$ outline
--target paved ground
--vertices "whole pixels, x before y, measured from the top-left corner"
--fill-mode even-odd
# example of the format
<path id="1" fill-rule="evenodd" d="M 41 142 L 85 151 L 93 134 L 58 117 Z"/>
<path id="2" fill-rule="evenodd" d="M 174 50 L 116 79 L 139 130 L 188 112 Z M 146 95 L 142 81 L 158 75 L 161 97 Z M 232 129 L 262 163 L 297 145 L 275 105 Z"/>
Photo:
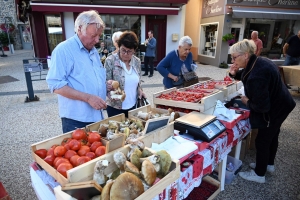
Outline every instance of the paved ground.
<path id="1" fill-rule="evenodd" d="M 60 120 L 58 113 L 57 98 L 55 94 L 50 94 L 45 80 L 32 82 L 35 93 L 41 100 L 36 102 L 24 103 L 26 96 L 28 96 L 24 72 L 22 62 L 23 59 L 29 59 L 33 57 L 32 51 L 20 50 L 16 50 L 14 55 L 9 52 L 5 52 L 9 57 L 0 57 L 0 76 L 10 76 L 19 80 L 0 84 L 0 125 L 1 129 L 0 134 L 0 181 L 4 184 L 12 199 L 37 199 L 31 185 L 29 170 L 29 166 L 33 161 L 31 154 L 30 145 L 37 142 L 62 134 Z M 267 184 L 261 184 L 251 183 L 244 181 L 238 177 L 229 185 L 225 185 L 225 190 L 216 199 L 295 199 L 300 190 L 299 182 L 300 178 L 300 155 L 299 134 L 300 130 L 299 125 L 299 105 L 300 95 L 291 91 L 297 103 L 297 107 L 283 124 L 280 140 L 280 147 L 278 151 L 278 156 L 276 160 L 276 172 L 273 176 L 267 175 Z M 163 90 L 162 82 L 162 78 L 156 71 L 153 78 L 143 77 L 143 86 L 148 98 L 152 103 L 152 94 Z M 222 79 L 225 75 L 227 70 L 207 65 L 198 65 L 197 74 L 203 77 L 210 77 L 217 80 Z M 254 161 L 255 155 L 255 151 L 250 151 L 243 164 L 243 170 L 248 168 L 248 163 Z"/>

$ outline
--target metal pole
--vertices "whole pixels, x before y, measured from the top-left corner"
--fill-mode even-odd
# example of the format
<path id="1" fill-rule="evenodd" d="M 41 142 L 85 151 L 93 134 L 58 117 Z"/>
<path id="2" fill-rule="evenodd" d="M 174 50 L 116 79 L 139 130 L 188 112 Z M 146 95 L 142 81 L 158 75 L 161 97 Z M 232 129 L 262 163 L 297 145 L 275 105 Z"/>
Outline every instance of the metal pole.
<path id="1" fill-rule="evenodd" d="M 33 101 L 35 100 L 34 95 L 33 87 L 32 83 L 31 74 L 30 72 L 25 72 L 25 75 L 27 87 L 28 93 L 29 101 Z M 27 60 L 23 60 L 23 64 L 27 64 L 30 62 Z"/>

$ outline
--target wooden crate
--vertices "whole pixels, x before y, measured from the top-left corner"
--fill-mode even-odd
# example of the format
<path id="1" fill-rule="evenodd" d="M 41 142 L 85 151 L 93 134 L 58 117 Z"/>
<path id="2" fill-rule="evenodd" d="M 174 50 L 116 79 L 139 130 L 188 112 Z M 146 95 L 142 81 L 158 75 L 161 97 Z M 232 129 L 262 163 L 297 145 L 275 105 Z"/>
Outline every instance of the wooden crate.
<path id="1" fill-rule="evenodd" d="M 87 126 L 86 125 L 86 130 L 89 131 L 98 131 L 100 127 L 101 124 L 108 124 L 109 121 L 112 120 L 120 122 L 125 121 L 125 116 L 122 112 L 122 114 L 117 115 L 94 123 Z M 111 140 L 106 142 L 106 151 L 107 153 L 119 148 L 123 146 L 124 146 L 125 140 L 126 139 L 124 134 L 119 134 L 121 135 L 113 140 Z"/>
<path id="2" fill-rule="evenodd" d="M 130 149 L 129 145 L 127 145 L 114 151 L 97 158 L 76 168 L 70 169 L 72 170 L 67 171 L 70 182 L 80 182 L 85 181 L 92 180 L 94 171 L 94 167 L 97 161 L 102 160 L 108 160 L 109 166 L 105 169 L 104 174 L 110 174 L 118 168 L 114 162 L 113 158 L 113 154 L 118 151 L 123 152 L 126 156 Z M 179 160 L 173 159 L 169 173 L 157 183 L 137 198 L 136 199 L 138 200 L 151 199 L 162 192 L 165 188 L 176 180 L 180 177 L 180 169 Z M 159 131 L 154 132 L 150 134 L 143 135 L 140 139 L 144 142 L 146 147 L 151 147 L 152 143 L 160 143 L 166 140 L 174 134 L 174 125 L 169 125 Z"/>
<path id="3" fill-rule="evenodd" d="M 163 99 L 157 98 L 160 94 L 164 94 L 172 92 L 177 90 L 177 88 L 172 88 L 153 94 L 153 100 L 154 104 L 171 106 L 176 107 L 190 109 L 198 111 L 203 112 L 216 105 L 216 101 L 219 100 L 223 101 L 224 97 L 224 93 L 221 91 L 219 91 L 211 95 L 203 97 L 199 103 L 186 102 L 170 100 Z"/>
<path id="4" fill-rule="evenodd" d="M 208 200 L 212 200 L 220 193 L 221 189 L 221 185 L 219 181 L 209 176 L 205 176 L 202 180 L 203 181 L 205 181 L 213 185 L 218 187 L 218 188 L 208 199 Z"/>
<path id="5" fill-rule="evenodd" d="M 164 113 L 168 113 L 168 111 L 163 109 L 153 108 L 152 109 L 151 105 L 147 105 L 130 111 L 128 112 L 128 116 L 129 118 L 138 119 L 142 121 L 145 127 L 143 131 L 142 130 L 143 134 L 145 134 L 151 132 L 158 128 L 165 126 L 169 123 L 169 116 L 165 116 L 157 118 L 145 120 L 141 119 L 137 117 L 136 116 L 139 111 L 146 112 L 148 113 L 152 111 L 154 113 L 162 114 Z"/>
<path id="6" fill-rule="evenodd" d="M 46 149 L 48 150 L 51 146 L 59 144 L 60 145 L 63 139 L 69 137 L 71 137 L 73 131 L 67 133 L 45 140 L 31 145 L 32 155 L 34 160 L 48 173 L 54 178 L 62 185 L 66 185 L 65 184 L 70 182 L 70 177 L 66 178 L 62 175 L 53 167 L 47 163 L 41 158 L 33 152 L 39 149 Z M 114 150 L 123 146 L 124 146 L 125 137 L 122 133 L 119 137 L 113 140 L 109 141 L 102 139 L 101 138 L 101 143 L 106 146 L 106 153 L 110 152 Z M 125 119 L 125 115 L 121 114 L 107 119 L 102 121 L 112 120 Z M 101 123 L 101 121 L 90 125 L 93 127 L 95 127 Z M 96 158 L 84 164 L 86 164 L 98 159 L 99 158 Z M 92 129 L 89 127 L 90 132 L 97 129 Z M 71 170 L 75 169 L 75 170 L 81 166 L 76 167 Z M 83 128 L 86 129 L 88 128 Z"/>

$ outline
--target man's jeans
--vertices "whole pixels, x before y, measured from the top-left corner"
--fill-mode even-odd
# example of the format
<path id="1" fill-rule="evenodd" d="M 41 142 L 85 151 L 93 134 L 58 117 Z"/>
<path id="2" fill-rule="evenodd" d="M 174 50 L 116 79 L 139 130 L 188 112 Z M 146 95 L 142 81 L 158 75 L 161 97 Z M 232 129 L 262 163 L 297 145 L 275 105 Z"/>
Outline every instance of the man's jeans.
<path id="1" fill-rule="evenodd" d="M 286 54 L 286 58 L 284 62 L 283 66 L 298 65 L 299 65 L 300 61 L 300 57 L 292 57 Z"/>
<path id="2" fill-rule="evenodd" d="M 82 122 L 74 120 L 67 118 L 61 118 L 62 122 L 62 125 L 63 133 L 66 133 L 74 130 L 78 128 L 83 128 L 88 125 L 94 122 Z"/>

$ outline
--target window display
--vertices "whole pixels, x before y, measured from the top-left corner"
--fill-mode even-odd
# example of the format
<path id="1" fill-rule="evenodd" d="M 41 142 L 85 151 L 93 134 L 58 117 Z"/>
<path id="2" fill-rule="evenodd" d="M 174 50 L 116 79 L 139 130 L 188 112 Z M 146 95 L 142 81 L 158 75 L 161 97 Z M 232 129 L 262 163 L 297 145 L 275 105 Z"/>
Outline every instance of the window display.
<path id="1" fill-rule="evenodd" d="M 106 48 L 111 52 L 115 50 L 115 48 L 112 41 L 112 36 L 114 32 L 121 31 L 134 31 L 140 41 L 141 29 L 141 17 L 138 15 L 101 15 L 101 17 L 104 22 L 106 26 L 104 31 L 101 37 L 99 42 L 104 41 Z"/>
<path id="2" fill-rule="evenodd" d="M 217 45 L 218 27 L 218 23 L 214 23 L 216 24 L 209 24 L 201 25 L 200 36 L 200 54 L 212 57 L 215 57 L 215 54 Z"/>

